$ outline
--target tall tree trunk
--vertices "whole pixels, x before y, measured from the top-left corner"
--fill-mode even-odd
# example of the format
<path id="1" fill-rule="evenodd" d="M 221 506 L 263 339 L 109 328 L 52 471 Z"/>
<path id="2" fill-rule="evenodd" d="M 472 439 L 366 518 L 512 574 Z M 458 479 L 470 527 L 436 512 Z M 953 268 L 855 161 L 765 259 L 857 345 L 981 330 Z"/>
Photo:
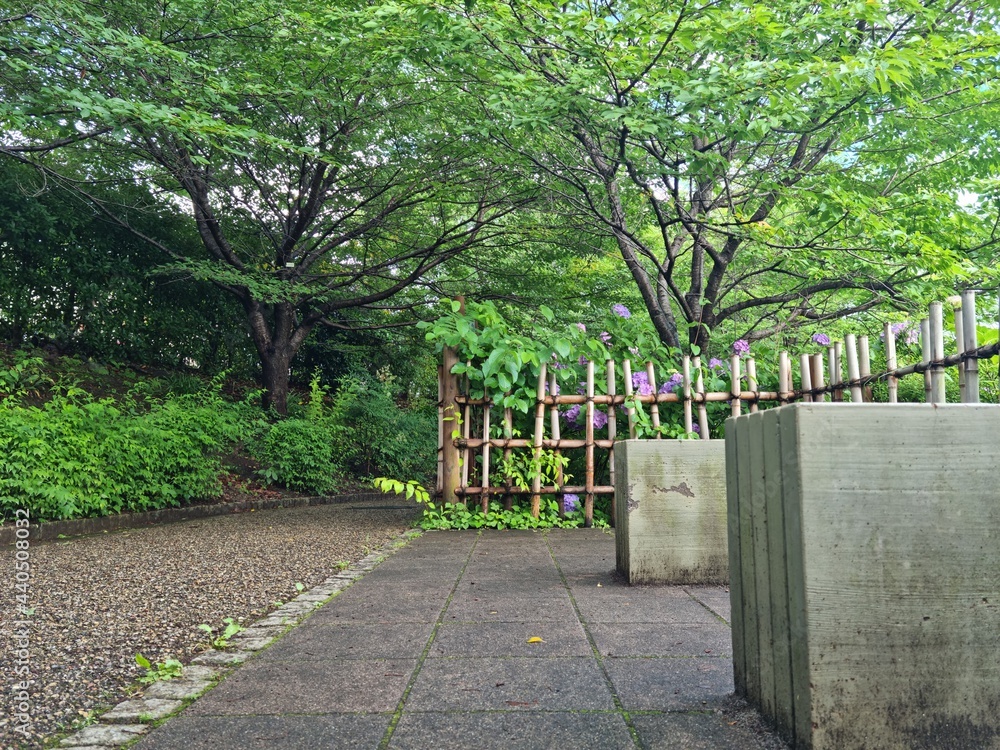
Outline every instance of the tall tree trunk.
<path id="1" fill-rule="evenodd" d="M 285 348 L 276 349 L 272 348 L 267 353 L 260 353 L 262 384 L 265 390 L 261 404 L 266 411 L 272 409 L 280 415 L 287 415 L 291 360 L 293 355 Z"/>
<path id="2" fill-rule="evenodd" d="M 278 303 L 272 307 L 272 321 L 268 320 L 264 306 L 253 300 L 245 302 L 251 334 L 261 365 L 261 383 L 265 390 L 262 404 L 265 410 L 272 409 L 282 416 L 287 415 L 292 360 L 313 326 L 297 325 L 295 307 L 290 303 Z"/>

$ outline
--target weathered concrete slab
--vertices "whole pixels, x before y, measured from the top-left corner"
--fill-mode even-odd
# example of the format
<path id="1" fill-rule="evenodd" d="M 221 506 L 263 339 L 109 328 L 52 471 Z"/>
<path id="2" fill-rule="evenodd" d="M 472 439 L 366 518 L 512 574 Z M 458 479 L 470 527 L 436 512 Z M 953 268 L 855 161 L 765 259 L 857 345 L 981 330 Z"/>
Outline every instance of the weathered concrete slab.
<path id="1" fill-rule="evenodd" d="M 617 444 L 615 454 L 616 483 L 616 556 L 618 570 L 631 583 L 664 583 L 681 584 L 724 583 L 728 581 L 728 563 L 726 521 L 725 447 L 722 440 L 630 440 Z"/>
<path id="2" fill-rule="evenodd" d="M 767 577 L 743 568 L 732 575 L 745 587 L 749 579 L 768 582 L 768 600 L 741 593 L 743 603 L 757 601 L 754 617 L 770 619 L 770 639 L 764 640 L 758 620 L 750 623 L 745 605 L 738 637 L 734 613 L 734 644 L 742 638 L 743 661 L 737 660 L 737 688 L 793 738 L 796 746 L 816 750 L 1000 747 L 1000 684 L 996 654 L 1000 621 L 1000 511 L 995 470 L 1000 454 L 1000 408 L 988 405 L 904 405 L 796 404 L 760 416 L 763 451 L 763 477 L 752 467 L 737 473 L 731 498 L 739 507 L 738 541 L 754 545 L 753 565 L 767 564 Z M 753 417 L 740 417 L 726 425 L 738 466 L 743 460 L 742 430 L 753 436 Z M 756 517 L 755 490 L 764 486 L 764 527 Z M 773 705 L 759 688 L 773 685 Z M 756 633 L 756 664 L 748 651 Z M 744 517 L 743 500 L 749 500 L 751 518 Z M 748 670 L 742 683 L 738 672 L 741 662 Z M 746 554 L 733 557 L 746 566 Z"/>

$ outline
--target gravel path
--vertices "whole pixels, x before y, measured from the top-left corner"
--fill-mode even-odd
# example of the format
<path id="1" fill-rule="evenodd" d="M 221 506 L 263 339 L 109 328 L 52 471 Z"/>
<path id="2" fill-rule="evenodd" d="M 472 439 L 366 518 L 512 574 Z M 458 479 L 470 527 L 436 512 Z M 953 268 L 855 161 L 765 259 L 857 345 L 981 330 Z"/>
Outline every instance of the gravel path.
<path id="1" fill-rule="evenodd" d="M 142 672 L 135 663 L 135 653 L 142 653 L 153 663 L 175 656 L 185 663 L 202 648 L 206 636 L 197 626 L 203 622 L 219 628 L 226 616 L 248 624 L 298 594 L 296 583 L 308 588 L 328 578 L 341 564 L 357 561 L 411 527 L 418 514 L 415 509 L 395 509 L 391 500 L 250 512 L 56 542 L 31 544 L 31 595 L 30 667 L 34 681 L 31 706 L 33 739 L 27 743 L 15 732 L 9 695 L 15 678 L 15 646 L 11 625 L 16 618 L 14 548 L 0 548 L 2 577 L 0 602 L 0 669 L 4 677 L 0 719 L 0 748 L 41 748 L 44 736 L 63 731 L 95 709 L 117 704 Z"/>

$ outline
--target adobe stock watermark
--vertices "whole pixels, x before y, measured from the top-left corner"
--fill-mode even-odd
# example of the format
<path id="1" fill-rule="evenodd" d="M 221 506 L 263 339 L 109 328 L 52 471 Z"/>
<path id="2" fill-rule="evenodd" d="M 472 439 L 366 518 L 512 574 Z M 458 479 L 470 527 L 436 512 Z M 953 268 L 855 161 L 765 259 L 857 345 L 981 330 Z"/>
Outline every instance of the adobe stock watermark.
<path id="1" fill-rule="evenodd" d="M 12 667 L 13 673 L 10 677 L 10 702 L 14 731 L 29 739 L 32 721 L 31 686 L 33 682 L 30 656 L 31 624 L 29 618 L 34 612 L 32 607 L 30 541 L 30 512 L 26 509 L 16 509 L 15 516 L 16 539 L 14 547 L 14 585 L 18 616 L 11 624 L 10 648 L 13 652 Z"/>

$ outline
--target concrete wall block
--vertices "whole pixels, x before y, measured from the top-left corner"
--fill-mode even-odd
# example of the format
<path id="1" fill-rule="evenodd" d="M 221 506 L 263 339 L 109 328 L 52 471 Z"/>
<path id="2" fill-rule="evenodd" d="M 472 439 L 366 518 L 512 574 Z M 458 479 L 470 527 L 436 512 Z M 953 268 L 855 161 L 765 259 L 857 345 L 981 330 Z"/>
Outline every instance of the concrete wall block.
<path id="1" fill-rule="evenodd" d="M 989 405 L 905 405 L 797 404 L 765 413 L 761 435 L 769 596 L 770 642 L 761 638 L 760 613 L 755 623 L 759 646 L 769 657 L 757 659 L 758 685 L 774 684 L 774 709 L 768 709 L 766 692 L 753 701 L 782 729 L 791 724 L 795 746 L 820 750 L 1000 747 L 1000 502 L 995 470 L 1000 456 L 1000 408 Z M 751 417 L 739 417 L 726 426 L 737 467 L 754 439 Z M 738 538 L 760 544 L 761 524 L 754 514 L 744 514 L 741 505 Z M 738 484 L 736 498 L 753 497 L 754 480 L 762 479 L 752 468 L 733 475 Z M 743 617 L 743 640 L 749 643 L 752 618 Z M 742 477 L 749 476 L 751 492 L 743 492 Z M 750 440 L 740 443 L 743 428 Z"/>
<path id="2" fill-rule="evenodd" d="M 616 484 L 616 557 L 619 571 L 632 583 L 708 584 L 728 582 L 727 528 L 724 441 L 629 440 L 617 444 L 615 452 Z"/>

